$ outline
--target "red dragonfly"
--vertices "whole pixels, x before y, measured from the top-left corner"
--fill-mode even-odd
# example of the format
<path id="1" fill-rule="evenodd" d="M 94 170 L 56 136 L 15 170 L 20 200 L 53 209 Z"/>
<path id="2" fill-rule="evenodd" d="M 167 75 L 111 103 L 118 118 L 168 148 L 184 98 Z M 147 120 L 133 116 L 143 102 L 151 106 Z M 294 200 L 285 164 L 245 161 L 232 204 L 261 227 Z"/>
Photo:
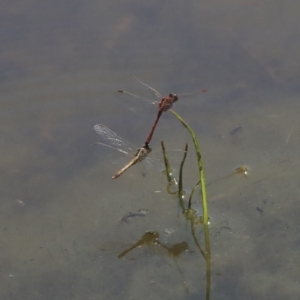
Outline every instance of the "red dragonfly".
<path id="1" fill-rule="evenodd" d="M 158 101 L 148 101 L 136 95 L 131 93 L 124 90 L 118 90 L 118 92 L 126 94 L 145 101 L 150 102 L 150 103 L 158 106 L 158 111 L 157 116 L 145 142 L 145 145 L 149 145 L 150 142 L 157 124 L 163 112 L 165 112 L 172 108 L 174 102 L 175 103 L 179 99 L 176 93 L 170 93 L 168 96 L 164 97 L 156 90 L 136 77 L 135 75 L 129 74 L 144 86 L 152 91 L 155 95 L 156 96 L 162 100 Z M 189 96 L 195 94 L 196 94 L 201 92 L 206 94 L 207 90 L 200 90 L 194 92 L 181 95 L 181 97 Z"/>

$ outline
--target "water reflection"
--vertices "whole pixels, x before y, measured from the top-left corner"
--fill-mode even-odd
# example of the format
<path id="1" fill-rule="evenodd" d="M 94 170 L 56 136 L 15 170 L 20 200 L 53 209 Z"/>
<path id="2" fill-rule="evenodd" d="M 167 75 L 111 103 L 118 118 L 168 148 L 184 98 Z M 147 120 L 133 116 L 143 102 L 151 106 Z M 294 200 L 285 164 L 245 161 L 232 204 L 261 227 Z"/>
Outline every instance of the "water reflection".
<path id="1" fill-rule="evenodd" d="M 188 243 L 186 242 L 182 242 L 174 244 L 175 245 L 168 246 L 164 244 L 159 241 L 159 233 L 155 231 L 151 231 L 144 233 L 140 240 L 135 243 L 130 247 L 118 255 L 118 258 L 121 258 L 133 250 L 137 248 L 145 245 L 149 245 L 154 244 L 152 245 L 157 245 L 163 248 L 167 251 L 169 255 L 175 257 L 173 258 L 179 257 L 180 254 L 187 250 L 188 250 Z"/>
<path id="2" fill-rule="evenodd" d="M 145 233 L 144 233 L 140 240 L 135 243 L 130 247 L 122 252 L 118 255 L 118 259 L 123 257 L 130 252 L 139 247 L 147 245 L 147 246 L 154 245 L 155 245 L 166 250 L 169 256 L 173 257 L 179 274 L 181 276 L 184 286 L 186 292 L 188 293 L 189 291 L 187 284 L 182 271 L 179 266 L 177 260 L 178 258 L 181 254 L 189 249 L 189 246 L 187 242 L 183 241 L 169 246 L 159 241 L 159 233 L 155 231 L 149 231 Z"/>

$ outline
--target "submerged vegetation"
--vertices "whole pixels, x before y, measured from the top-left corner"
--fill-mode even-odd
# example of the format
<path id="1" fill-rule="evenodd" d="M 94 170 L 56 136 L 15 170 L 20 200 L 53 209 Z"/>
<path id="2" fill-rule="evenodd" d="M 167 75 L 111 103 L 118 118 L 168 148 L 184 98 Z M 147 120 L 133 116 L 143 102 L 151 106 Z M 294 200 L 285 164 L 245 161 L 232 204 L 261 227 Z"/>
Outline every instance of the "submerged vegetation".
<path id="1" fill-rule="evenodd" d="M 203 163 L 198 140 L 193 130 L 175 111 L 171 110 L 173 114 L 188 131 L 190 133 L 194 146 L 199 174 L 189 196 L 187 204 L 185 198 L 185 194 L 183 182 L 183 171 L 188 151 L 188 144 L 185 145 L 182 160 L 180 164 L 178 180 L 174 177 L 163 140 L 161 143 L 167 181 L 167 190 L 169 194 L 177 195 L 182 214 L 190 224 L 190 230 L 192 237 L 199 252 L 205 261 L 206 269 L 206 299 L 210 299 L 211 273 L 209 227 L 209 220 L 206 187 Z M 130 247 L 118 255 L 118 258 L 122 258 L 131 251 L 138 247 L 145 245 L 154 245 L 159 246 L 167 250 L 168 254 L 176 257 L 188 249 L 188 244 L 185 242 L 181 242 L 171 246 L 167 246 L 159 241 L 159 234 L 155 231 L 148 231 L 136 242 Z M 198 215 L 196 210 L 193 208 L 192 201 L 195 190 L 200 186 L 201 192 L 201 199 L 203 215 Z M 200 226 L 202 225 L 204 229 L 204 239 L 205 247 L 201 247 L 199 240 L 196 233 L 196 226 Z M 241 170 L 237 170 L 238 173 L 246 170 L 242 169 Z M 189 289 L 185 286 L 187 293 Z M 180 273 L 181 274 L 179 267 L 177 266 Z"/>
<path id="2" fill-rule="evenodd" d="M 205 177 L 203 165 L 202 156 L 200 150 L 199 143 L 195 134 L 193 130 L 179 115 L 179 114 L 172 110 L 171 111 L 173 114 L 189 132 L 191 136 L 195 150 L 199 176 L 190 194 L 187 206 L 184 202 L 183 175 L 183 167 L 186 159 L 188 148 L 188 144 L 186 144 L 184 151 L 184 155 L 180 165 L 179 173 L 178 188 L 178 198 L 182 213 L 186 220 L 190 222 L 191 233 L 195 243 L 198 249 L 205 261 L 206 265 L 206 299 L 210 299 L 211 275 L 210 243 L 209 228 L 209 223 L 208 206 L 206 188 Z M 192 200 L 194 193 L 196 189 L 200 184 L 201 190 L 202 216 L 197 215 L 197 211 L 192 208 Z M 196 225 L 200 225 L 198 224 L 203 224 L 204 229 L 205 251 L 201 247 L 195 232 Z M 163 142 L 162 143 L 162 147 L 165 164 L 167 170 L 171 170 L 167 157 L 165 149 Z"/>
<path id="3" fill-rule="evenodd" d="M 192 189 L 187 201 L 183 181 L 184 167 L 188 151 L 188 144 L 184 146 L 183 157 L 179 169 L 179 175 L 178 180 L 174 177 L 163 140 L 161 144 L 167 180 L 167 190 L 169 194 L 176 195 L 181 211 L 182 215 L 190 225 L 190 232 L 193 240 L 202 258 L 204 259 L 206 268 L 206 299 L 210 299 L 211 277 L 211 262 L 208 206 L 205 177 L 203 163 L 198 140 L 194 131 L 182 117 L 172 109 L 173 103 L 178 100 L 178 96 L 173 94 L 163 97 L 154 89 L 133 76 L 136 79 L 157 96 L 161 98 L 161 102 L 156 102 L 159 109 L 153 125 L 144 143 L 138 150 L 129 163 L 119 171 L 111 178 L 115 179 L 125 172 L 128 168 L 145 159 L 151 151 L 150 142 L 155 131 L 157 125 L 163 113 L 169 110 L 183 126 L 187 129 L 190 134 L 194 147 L 198 170 L 198 175 L 193 184 Z M 118 258 L 122 258 L 128 253 L 138 247 L 145 245 L 155 245 L 166 250 L 174 259 L 189 248 L 187 242 L 183 241 L 170 246 L 159 241 L 159 233 L 155 231 L 146 231 L 141 238 L 130 247 L 118 255 Z M 119 151 L 126 154 L 132 151 L 132 145 L 122 139 L 112 131 L 103 125 L 95 125 L 95 130 L 107 144 L 97 143 Z M 195 208 L 193 208 L 193 197 L 197 188 L 200 188 L 200 202 L 202 205 L 202 215 L 199 215 Z M 201 246 L 200 238 L 195 231 L 198 226 L 203 226 L 204 238 L 204 246 Z M 139 98 L 141 98 L 131 93 L 121 90 L 120 92 Z M 241 168 L 241 170 L 235 170 L 237 172 L 246 174 L 246 170 Z M 180 274 L 183 278 L 183 274 L 177 265 Z M 188 293 L 188 289 L 185 283 L 185 288 Z"/>

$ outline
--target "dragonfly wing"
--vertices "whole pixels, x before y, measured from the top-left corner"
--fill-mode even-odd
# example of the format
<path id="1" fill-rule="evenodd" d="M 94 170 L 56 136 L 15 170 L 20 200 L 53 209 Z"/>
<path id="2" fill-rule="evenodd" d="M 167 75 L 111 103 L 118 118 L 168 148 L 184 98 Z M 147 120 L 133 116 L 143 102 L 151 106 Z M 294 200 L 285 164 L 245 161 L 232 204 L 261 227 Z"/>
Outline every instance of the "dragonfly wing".
<path id="1" fill-rule="evenodd" d="M 137 95 L 132 93 L 125 90 L 118 90 L 119 93 L 122 93 L 129 96 L 133 98 L 135 98 L 146 103 L 147 104 L 152 105 L 156 105 L 160 102 L 156 101 L 150 100 Z"/>
<path id="2" fill-rule="evenodd" d="M 110 145 L 98 142 L 96 142 L 90 145 L 95 146 L 104 146 L 120 152 L 124 154 L 124 155 L 131 156 L 131 154 L 129 152 L 125 151 L 122 149 L 112 146 L 110 146 Z"/>
<path id="3" fill-rule="evenodd" d="M 134 78 L 140 83 L 144 86 L 152 91 L 155 95 L 156 96 L 159 98 L 162 98 L 162 95 L 156 90 L 147 84 L 142 81 L 132 74 L 129 75 L 132 76 Z"/>
<path id="4" fill-rule="evenodd" d="M 126 141 L 120 137 L 115 133 L 107 127 L 101 124 L 94 125 L 94 129 L 99 136 L 106 142 L 107 142 L 107 145 L 105 144 L 100 143 L 100 144 L 108 146 L 114 148 L 119 151 L 122 152 L 126 153 L 135 152 L 137 148 L 133 145 L 127 141 Z"/>
<path id="5" fill-rule="evenodd" d="M 132 152 L 127 152 L 122 149 L 108 145 L 108 144 L 98 142 L 90 145 L 91 150 L 97 155 L 102 158 L 106 157 L 105 158 L 105 161 L 109 162 L 112 164 L 120 167 L 125 165 L 129 162 L 128 161 L 132 159 Z M 105 149 L 107 150 L 109 151 L 105 151 Z M 122 155 L 119 154 L 122 153 Z"/>
<path id="6" fill-rule="evenodd" d="M 154 158 L 150 157 L 147 157 L 145 160 L 145 165 L 146 170 L 153 172 L 160 172 L 164 170 L 164 166 L 163 162 L 159 159 Z"/>
<path id="7" fill-rule="evenodd" d="M 204 94 L 208 91 L 204 89 L 203 89 L 201 90 L 200 90 L 192 92 L 181 94 L 177 96 L 180 98 L 189 98 L 193 96 L 193 95 L 200 94 L 200 93 Z"/>

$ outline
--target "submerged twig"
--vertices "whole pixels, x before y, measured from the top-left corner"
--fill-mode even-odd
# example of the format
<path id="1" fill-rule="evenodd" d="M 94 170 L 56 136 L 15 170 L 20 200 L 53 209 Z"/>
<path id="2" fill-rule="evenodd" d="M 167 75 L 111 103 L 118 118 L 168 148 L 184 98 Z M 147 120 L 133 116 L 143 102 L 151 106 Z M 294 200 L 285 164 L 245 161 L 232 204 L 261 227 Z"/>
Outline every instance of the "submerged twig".
<path id="1" fill-rule="evenodd" d="M 193 195 L 196 189 L 199 185 L 200 183 L 200 179 L 193 188 L 190 195 L 188 203 L 188 209 L 191 209 L 191 204 Z"/>
<path id="2" fill-rule="evenodd" d="M 188 143 L 186 143 L 185 147 L 184 154 L 180 167 L 179 177 L 178 190 L 178 196 L 180 203 L 180 205 L 181 207 L 183 213 L 185 209 L 184 202 L 184 197 L 183 184 L 182 173 L 184 164 L 186 159 L 188 148 Z"/>
<path id="3" fill-rule="evenodd" d="M 178 192 L 177 189 L 175 191 L 171 191 L 171 190 L 174 185 L 177 186 L 177 182 L 173 175 L 173 173 L 167 156 L 165 148 L 164 143 L 165 142 L 161 141 L 161 145 L 163 153 L 164 162 L 166 170 L 166 174 L 168 182 L 167 190 L 169 194 L 175 194 Z"/>
<path id="4" fill-rule="evenodd" d="M 166 171 L 167 179 L 169 184 L 173 181 L 173 177 L 172 172 L 168 158 L 166 154 L 165 145 L 164 147 L 164 143 L 165 142 L 161 141 L 161 145 L 163 153 L 163 155 Z"/>

